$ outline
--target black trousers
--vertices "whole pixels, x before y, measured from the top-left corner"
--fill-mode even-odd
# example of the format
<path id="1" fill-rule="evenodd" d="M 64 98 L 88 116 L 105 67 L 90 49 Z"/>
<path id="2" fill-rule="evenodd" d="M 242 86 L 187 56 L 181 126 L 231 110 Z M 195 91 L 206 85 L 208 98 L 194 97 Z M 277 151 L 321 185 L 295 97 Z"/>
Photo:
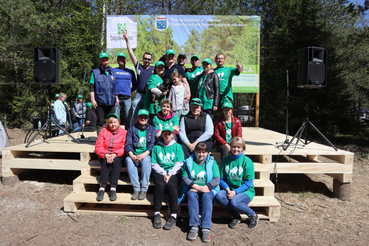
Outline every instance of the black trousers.
<path id="1" fill-rule="evenodd" d="M 97 126 L 103 127 L 104 121 L 106 117 L 109 113 L 115 113 L 115 106 L 98 106 L 95 110 L 95 111 L 97 118 Z"/>
<path id="2" fill-rule="evenodd" d="M 160 174 L 154 173 L 155 190 L 154 193 L 154 212 L 160 212 L 162 205 L 164 193 L 165 188 L 167 188 L 169 197 L 169 204 L 171 212 L 171 213 L 176 214 L 178 210 L 178 186 L 182 179 L 181 171 L 175 175 L 171 176 L 167 184 L 164 180 L 164 176 Z"/>
<path id="3" fill-rule="evenodd" d="M 101 166 L 100 180 L 101 186 L 102 187 L 106 188 L 108 182 L 110 171 L 111 168 L 111 179 L 110 184 L 111 182 L 111 188 L 117 188 L 118 180 L 120 175 L 122 164 L 122 157 L 115 157 L 113 163 L 107 163 L 106 159 L 99 159 Z"/>
<path id="4" fill-rule="evenodd" d="M 229 155 L 229 153 L 227 147 L 225 145 L 221 145 L 217 147 L 217 150 L 220 152 L 221 156 L 221 160 L 223 160 L 223 158 Z"/>

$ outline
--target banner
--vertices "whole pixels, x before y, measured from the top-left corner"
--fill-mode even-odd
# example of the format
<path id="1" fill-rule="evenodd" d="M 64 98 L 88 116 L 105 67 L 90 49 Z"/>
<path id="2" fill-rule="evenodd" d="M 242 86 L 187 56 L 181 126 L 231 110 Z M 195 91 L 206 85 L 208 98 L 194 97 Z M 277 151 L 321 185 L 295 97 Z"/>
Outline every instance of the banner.
<path id="1" fill-rule="evenodd" d="M 130 30 L 130 33 L 131 37 L 136 37 L 129 40 L 133 49 L 137 47 L 137 18 L 134 16 L 108 16 L 107 19 L 107 47 L 108 49 L 113 48 L 126 48 L 126 43 L 124 39 L 123 40 L 123 35 L 124 31 L 129 30 Z"/>
<path id="2" fill-rule="evenodd" d="M 233 92 L 240 93 L 259 93 L 260 20 L 260 16 L 239 16 L 195 15 L 174 15 L 160 16 L 139 15 L 135 16 L 108 16 L 107 35 L 107 48 L 127 48 L 123 39 L 123 35 L 118 33 L 121 27 L 126 28 L 130 41 L 132 47 L 136 48 L 135 54 L 138 59 L 142 56 L 144 52 L 149 52 L 153 54 L 153 64 L 170 48 L 174 49 L 177 55 L 183 51 L 187 56 L 186 66 L 191 68 L 190 57 L 193 55 L 198 55 L 201 61 L 206 58 L 212 59 L 214 69 L 216 67 L 215 58 L 216 54 L 221 53 L 226 56 L 225 66 L 230 67 L 236 67 L 236 61 L 240 62 L 244 67 L 244 71 L 238 76 L 234 76 L 232 82 Z M 108 52 L 114 54 L 120 51 L 114 49 Z"/>

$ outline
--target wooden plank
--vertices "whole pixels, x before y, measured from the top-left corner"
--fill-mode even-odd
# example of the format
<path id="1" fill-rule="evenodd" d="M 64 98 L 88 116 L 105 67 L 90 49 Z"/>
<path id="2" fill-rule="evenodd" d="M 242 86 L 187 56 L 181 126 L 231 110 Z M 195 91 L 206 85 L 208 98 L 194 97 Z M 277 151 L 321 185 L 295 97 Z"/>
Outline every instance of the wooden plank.
<path id="1" fill-rule="evenodd" d="M 322 155 L 325 157 L 336 161 L 343 164 L 353 164 L 354 155 L 353 154 L 351 155 Z"/>
<path id="2" fill-rule="evenodd" d="M 285 173 L 319 173 L 324 174 L 333 173 L 331 174 L 338 173 L 352 173 L 353 165 L 344 165 L 336 163 L 280 163 L 280 162 L 276 164 L 276 170 L 273 169 L 272 172 Z"/>
<path id="3" fill-rule="evenodd" d="M 344 183 L 349 183 L 353 181 L 353 175 L 352 173 L 344 174 L 336 174 L 338 173 L 334 174 L 335 173 L 331 174 L 327 173 L 327 175 Z"/>
<path id="4" fill-rule="evenodd" d="M 3 166 L 10 168 L 32 169 L 39 169 L 70 170 L 80 170 L 81 168 L 80 169 L 81 162 L 78 160 L 56 159 L 49 159 L 29 158 L 15 158 L 17 159 L 7 160 L 3 160 Z"/>

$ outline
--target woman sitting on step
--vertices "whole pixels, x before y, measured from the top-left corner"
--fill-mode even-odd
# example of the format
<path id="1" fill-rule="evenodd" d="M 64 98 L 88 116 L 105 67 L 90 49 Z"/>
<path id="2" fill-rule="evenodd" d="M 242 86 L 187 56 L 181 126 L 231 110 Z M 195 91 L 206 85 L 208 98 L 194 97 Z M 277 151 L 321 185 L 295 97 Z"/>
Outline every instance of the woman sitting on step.
<path id="1" fill-rule="evenodd" d="M 213 201 L 215 196 L 220 189 L 219 186 L 220 178 L 218 165 L 214 158 L 208 154 L 208 146 L 203 142 L 199 142 L 196 146 L 193 154 L 185 160 L 182 175 L 184 186 L 179 201 L 180 202 L 187 196 L 188 211 L 189 213 L 189 224 L 191 228 L 187 236 L 187 240 L 194 241 L 198 234 L 200 224 L 199 213 L 199 204 L 201 204 L 201 231 L 202 233 L 201 238 L 203 242 L 210 242 L 210 231 L 212 227 L 211 221 L 213 208 Z"/>
<path id="2" fill-rule="evenodd" d="M 162 137 L 163 141 L 154 146 L 152 153 L 152 162 L 153 176 L 155 184 L 154 199 L 154 214 L 153 227 L 159 230 L 162 226 L 160 216 L 160 212 L 163 200 L 164 190 L 167 189 L 169 198 L 169 205 L 171 212 L 170 218 L 167 221 L 163 228 L 164 229 L 169 230 L 175 228 L 178 208 L 178 186 L 182 179 L 181 174 L 181 169 L 183 165 L 184 157 L 183 151 L 181 145 L 177 143 L 174 139 L 173 127 L 169 125 L 165 125 L 162 130 Z"/>
<path id="3" fill-rule="evenodd" d="M 127 167 L 127 171 L 131 181 L 134 191 L 134 192 L 131 198 L 133 200 L 142 200 L 146 198 L 149 182 L 151 171 L 151 158 L 150 154 L 154 146 L 155 142 L 155 138 L 156 132 L 154 127 L 148 124 L 149 114 L 147 110 L 143 109 L 138 111 L 137 119 L 137 123 L 133 125 L 128 129 L 127 140 L 125 150 L 128 155 L 125 161 Z M 139 180 L 138 171 L 138 166 L 141 166 L 141 177 Z"/>
<path id="4" fill-rule="evenodd" d="M 233 137 L 242 137 L 242 126 L 241 122 L 237 117 L 233 115 L 233 110 L 234 112 L 233 106 L 231 102 L 224 102 L 222 106 L 222 116 L 214 122 L 214 135 L 215 145 L 216 149 L 220 152 L 221 156 L 221 161 L 225 157 L 229 155 L 231 150 L 230 142 Z"/>
<path id="5" fill-rule="evenodd" d="M 110 169 L 111 167 L 111 171 L 110 190 L 109 197 L 110 201 L 114 201 L 117 199 L 116 190 L 121 170 L 122 164 L 122 158 L 124 154 L 124 150 L 126 141 L 127 130 L 120 128 L 120 120 L 117 114 L 111 113 L 107 115 L 107 125 L 100 132 L 96 141 L 95 150 L 96 154 L 98 155 L 101 166 L 100 183 L 100 188 L 96 200 L 101 202 L 104 198 L 104 193 L 109 179 Z"/>
<path id="6" fill-rule="evenodd" d="M 250 229 L 256 228 L 258 223 L 258 216 L 248 205 L 255 195 L 255 191 L 253 181 L 255 179 L 254 166 L 253 161 L 242 153 L 246 148 L 244 140 L 240 137 L 234 137 L 231 141 L 231 154 L 223 159 L 220 166 L 220 184 L 223 189 L 216 194 L 216 201 L 233 217 L 229 227 L 233 229 L 237 227 L 241 220 L 240 213 L 245 214 L 249 217 L 250 221 L 248 225 Z"/>

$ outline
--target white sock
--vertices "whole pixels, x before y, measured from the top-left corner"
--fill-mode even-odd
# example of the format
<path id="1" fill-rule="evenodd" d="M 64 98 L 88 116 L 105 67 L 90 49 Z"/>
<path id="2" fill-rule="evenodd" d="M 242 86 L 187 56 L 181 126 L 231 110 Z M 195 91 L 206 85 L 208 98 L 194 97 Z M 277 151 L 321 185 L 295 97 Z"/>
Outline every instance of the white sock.
<path id="1" fill-rule="evenodd" d="M 172 217 L 177 218 L 177 214 L 171 214 Z"/>
<path id="2" fill-rule="evenodd" d="M 105 191 L 105 188 L 104 187 L 100 187 L 99 192 L 100 190 Z"/>
<path id="3" fill-rule="evenodd" d="M 154 212 L 154 215 L 160 214 L 160 212 Z"/>
<path id="4" fill-rule="evenodd" d="M 112 191 L 116 191 L 116 188 L 112 187 L 111 188 L 110 190 Z"/>

